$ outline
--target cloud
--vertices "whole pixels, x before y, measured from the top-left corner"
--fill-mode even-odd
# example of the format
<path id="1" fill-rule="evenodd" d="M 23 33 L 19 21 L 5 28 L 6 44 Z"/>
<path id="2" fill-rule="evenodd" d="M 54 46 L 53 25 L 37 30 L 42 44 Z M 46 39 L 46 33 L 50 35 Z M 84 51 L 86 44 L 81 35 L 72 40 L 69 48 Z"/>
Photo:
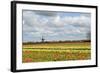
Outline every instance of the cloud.
<path id="1" fill-rule="evenodd" d="M 90 17 L 87 17 L 83 15 L 79 16 L 73 17 L 65 17 L 62 19 L 66 22 L 65 23 L 73 25 L 77 27 L 89 27 L 90 25 L 90 21 L 91 21 Z"/>
<path id="2" fill-rule="evenodd" d="M 53 16 L 56 16 L 58 14 L 52 11 L 35 11 L 34 10 L 35 14 L 45 16 L 51 16 L 49 17 Z"/>
<path id="3" fill-rule="evenodd" d="M 64 12 L 59 12 L 43 11 L 31 11 L 23 10 L 23 38 L 24 40 L 22 41 L 40 41 L 41 36 L 43 36 L 43 35 L 47 38 L 49 38 L 46 40 L 60 40 L 58 39 L 62 40 L 60 39 L 65 40 L 69 40 L 73 39 L 73 40 L 77 38 L 78 39 L 87 39 L 87 33 L 90 33 L 91 16 L 89 13 L 82 13 L 78 15 L 74 16 L 61 15 L 60 13 L 64 14 L 62 13 Z M 73 35 L 76 34 L 80 36 Z M 27 38 L 26 36 L 27 34 Z M 67 12 L 66 13 L 67 15 Z M 59 37 L 60 36 L 62 37 Z"/>

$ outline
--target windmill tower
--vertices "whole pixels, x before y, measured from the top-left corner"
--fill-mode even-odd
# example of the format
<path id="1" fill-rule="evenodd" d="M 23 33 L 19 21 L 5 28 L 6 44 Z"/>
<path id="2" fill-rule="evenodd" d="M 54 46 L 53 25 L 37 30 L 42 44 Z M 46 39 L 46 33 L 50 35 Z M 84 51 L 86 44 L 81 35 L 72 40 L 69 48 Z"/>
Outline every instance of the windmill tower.
<path id="1" fill-rule="evenodd" d="M 43 36 L 42 35 L 41 42 L 44 42 L 45 40 Z"/>

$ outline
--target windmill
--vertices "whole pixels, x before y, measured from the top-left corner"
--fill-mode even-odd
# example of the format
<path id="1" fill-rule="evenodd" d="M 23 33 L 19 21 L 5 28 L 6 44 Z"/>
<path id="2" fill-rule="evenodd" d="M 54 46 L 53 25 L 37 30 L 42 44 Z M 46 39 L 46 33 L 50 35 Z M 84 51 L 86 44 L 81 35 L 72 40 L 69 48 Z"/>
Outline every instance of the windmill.
<path id="1" fill-rule="evenodd" d="M 42 35 L 41 42 L 44 42 L 45 40 L 43 36 Z"/>

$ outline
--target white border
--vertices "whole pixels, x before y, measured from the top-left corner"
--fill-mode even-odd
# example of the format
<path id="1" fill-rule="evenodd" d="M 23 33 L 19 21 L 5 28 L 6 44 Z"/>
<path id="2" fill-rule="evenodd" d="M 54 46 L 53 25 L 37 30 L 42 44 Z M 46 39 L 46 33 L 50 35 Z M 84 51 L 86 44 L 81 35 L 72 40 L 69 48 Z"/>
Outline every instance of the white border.
<path id="1" fill-rule="evenodd" d="M 43 5 L 33 5 L 29 4 L 31 5 L 25 4 L 17 4 L 17 13 L 16 11 L 17 15 L 16 14 L 17 18 L 17 22 L 16 26 L 17 24 L 17 29 L 16 33 L 17 35 L 16 52 L 17 53 L 16 58 L 17 62 L 16 60 L 17 64 L 16 62 L 17 66 L 17 70 L 28 69 L 34 69 L 45 68 L 60 67 L 65 67 L 78 66 L 93 65 L 97 64 L 96 63 L 95 60 L 96 62 L 95 58 L 96 56 L 95 52 L 96 54 L 96 47 L 95 49 L 96 44 L 95 40 L 96 36 L 95 38 L 96 33 L 95 28 L 96 28 L 96 24 L 95 24 L 96 22 L 95 17 L 96 13 L 94 12 L 96 12 L 94 8 L 83 8 L 79 7 L 81 8 L 77 7 L 79 8 L 75 7 L 69 7 L 65 6 L 67 7 L 61 6 L 49 6 L 45 5 L 47 6 Z M 22 29 L 22 9 L 33 10 L 43 10 L 56 11 L 60 11 L 58 10 L 63 11 L 64 11 L 68 12 L 66 11 L 73 12 L 87 12 L 91 13 L 91 34 L 92 32 L 91 37 L 91 52 L 92 52 L 91 56 L 91 60 L 87 60 L 73 61 L 69 61 L 53 62 L 48 62 L 32 63 L 22 63 L 22 31 L 21 33 Z"/>

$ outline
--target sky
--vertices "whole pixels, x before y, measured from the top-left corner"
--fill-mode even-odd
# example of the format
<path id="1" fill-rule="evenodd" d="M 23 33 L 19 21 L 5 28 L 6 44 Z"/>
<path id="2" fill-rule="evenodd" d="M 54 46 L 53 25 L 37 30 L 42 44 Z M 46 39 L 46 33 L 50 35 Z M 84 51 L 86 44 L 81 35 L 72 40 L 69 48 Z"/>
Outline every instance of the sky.
<path id="1" fill-rule="evenodd" d="M 42 37 L 42 35 L 46 42 L 47 41 L 61 41 L 72 40 L 70 41 L 75 40 L 86 40 L 90 39 L 91 29 L 91 14 L 89 13 L 72 12 L 68 12 L 52 11 L 43 11 L 27 10 L 23 10 L 22 15 L 22 20 L 23 24 L 22 22 L 23 27 L 22 27 L 23 32 L 22 37 L 23 35 L 23 42 L 40 42 Z"/>

